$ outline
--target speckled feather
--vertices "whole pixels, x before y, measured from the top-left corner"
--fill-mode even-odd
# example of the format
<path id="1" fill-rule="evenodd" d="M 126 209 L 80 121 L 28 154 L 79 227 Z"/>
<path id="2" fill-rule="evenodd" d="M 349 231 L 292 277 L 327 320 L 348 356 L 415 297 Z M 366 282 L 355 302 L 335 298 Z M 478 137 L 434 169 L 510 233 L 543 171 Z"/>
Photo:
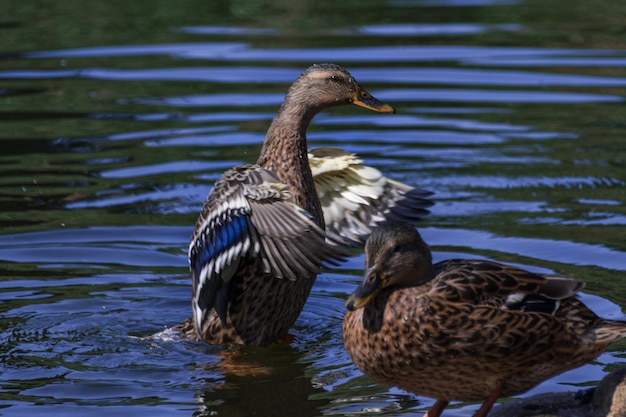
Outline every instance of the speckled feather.
<path id="1" fill-rule="evenodd" d="M 515 267 L 482 260 L 447 260 L 420 271 L 421 265 L 431 263 L 430 251 L 412 226 L 400 226 L 392 224 L 375 231 L 366 247 L 368 267 L 385 277 L 385 286 L 363 307 L 346 313 L 343 324 L 343 337 L 346 348 L 355 364 L 367 375 L 380 382 L 396 386 L 413 393 L 435 398 L 444 403 L 451 400 L 484 400 L 501 389 L 500 395 L 509 396 L 525 392 L 544 380 L 593 360 L 612 342 L 626 336 L 626 323 L 600 319 L 574 296 L 582 286 L 581 282 L 562 277 L 538 275 Z M 401 285 L 394 285 L 394 279 L 408 271 L 413 273 L 413 285 L 404 278 Z M 356 298 L 351 298 L 348 304 L 354 303 Z"/>

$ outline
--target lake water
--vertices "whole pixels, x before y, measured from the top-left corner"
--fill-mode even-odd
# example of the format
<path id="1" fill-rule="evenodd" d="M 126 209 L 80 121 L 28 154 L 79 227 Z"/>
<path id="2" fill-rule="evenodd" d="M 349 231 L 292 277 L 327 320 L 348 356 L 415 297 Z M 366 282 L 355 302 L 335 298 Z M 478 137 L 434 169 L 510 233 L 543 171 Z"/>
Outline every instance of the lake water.
<path id="1" fill-rule="evenodd" d="M 317 116 L 309 132 L 310 146 L 338 146 L 356 153 L 394 179 L 436 192 L 432 215 L 419 226 L 438 260 L 453 257 L 488 258 L 538 271 L 570 275 L 587 282 L 583 300 L 602 316 L 621 320 L 626 300 L 626 52 L 623 48 L 625 4 L 612 2 L 511 0 L 261 1 L 29 1 L 0 2 L 0 416 L 49 416 L 248 416 L 407 415 L 425 411 L 434 401 L 371 382 L 351 364 L 340 339 L 343 302 L 361 278 L 364 257 L 357 251 L 344 265 L 319 275 L 311 296 L 292 333 L 294 342 L 236 351 L 152 335 L 185 320 L 191 313 L 186 247 L 202 201 L 221 172 L 236 164 L 256 161 L 265 132 L 290 83 L 313 62 L 335 62 L 344 66 L 374 95 L 396 107 L 396 115 L 375 114 L 356 108 L 338 108 Z M 528 393 L 575 390 L 594 384 L 615 366 L 626 362 L 626 343 L 620 343 L 588 365 L 547 381 Z M 445 416 L 470 416 L 477 404 L 453 404 Z"/>

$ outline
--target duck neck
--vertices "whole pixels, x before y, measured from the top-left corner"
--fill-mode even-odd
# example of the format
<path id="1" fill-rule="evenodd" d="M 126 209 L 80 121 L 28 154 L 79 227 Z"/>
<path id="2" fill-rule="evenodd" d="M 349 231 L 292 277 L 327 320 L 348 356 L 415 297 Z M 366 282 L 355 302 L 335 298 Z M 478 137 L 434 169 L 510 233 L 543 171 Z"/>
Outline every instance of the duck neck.
<path id="1" fill-rule="evenodd" d="M 275 172 L 279 179 L 290 186 L 293 202 L 313 215 L 316 222 L 320 227 L 324 227 L 323 214 L 318 196 L 315 187 L 309 163 L 307 151 L 306 131 L 312 119 L 318 111 L 296 102 L 286 100 L 281 107 L 268 130 L 257 164 L 264 168 Z"/>

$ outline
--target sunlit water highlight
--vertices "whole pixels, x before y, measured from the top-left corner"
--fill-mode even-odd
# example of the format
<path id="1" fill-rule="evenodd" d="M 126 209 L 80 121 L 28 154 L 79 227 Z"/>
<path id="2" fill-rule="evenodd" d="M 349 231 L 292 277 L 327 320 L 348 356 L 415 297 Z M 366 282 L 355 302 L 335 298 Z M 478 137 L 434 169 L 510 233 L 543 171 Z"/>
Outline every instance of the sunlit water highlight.
<path id="1" fill-rule="evenodd" d="M 369 91 L 398 108 L 397 115 L 370 114 L 357 109 L 339 109 L 317 116 L 309 134 L 310 146 L 338 146 L 356 153 L 392 178 L 435 191 L 436 207 L 420 228 L 438 260 L 454 257 L 485 258 L 518 265 L 536 272 L 571 275 L 588 283 L 581 299 L 602 316 L 622 320 L 626 297 L 624 174 L 626 122 L 623 115 L 626 53 L 607 44 L 528 39 L 537 28 L 532 21 L 513 21 L 522 1 L 422 1 L 351 5 L 354 12 L 378 8 L 373 17 L 357 24 L 350 20 L 325 31 L 301 29 L 295 37 L 280 24 L 247 25 L 242 17 L 198 22 L 193 8 L 168 27 L 154 27 L 163 37 L 152 39 L 124 12 L 91 13 L 83 18 L 50 17 L 60 29 L 85 26 L 84 33 L 96 33 L 93 15 L 124 23 L 125 43 L 112 30 L 95 37 L 45 42 L 45 20 L 18 7 L 16 23 L 1 29 L 18 39 L 5 46 L 0 72 L 0 144 L 0 316 L 1 416 L 99 416 L 103 414 L 225 416 L 408 415 L 426 409 L 433 400 L 372 383 L 351 364 L 340 340 L 344 301 L 362 275 L 363 255 L 358 251 L 339 268 L 323 271 L 292 333 L 294 340 L 264 349 L 227 350 L 182 340 L 168 329 L 191 315 L 186 250 L 196 215 L 213 182 L 230 166 L 256 160 L 265 131 L 290 82 L 311 62 L 335 61 L 346 66 Z M 626 350 L 621 343 L 588 365 L 547 381 L 526 394 L 575 390 L 592 385 L 623 360 Z M 461 404 L 446 411 L 446 416 L 469 416 L 477 406 Z M 506 12 L 506 19 L 482 17 L 467 11 Z M 416 24 L 407 12 L 419 12 L 424 20 Z M 333 7 L 314 15 L 335 18 Z M 450 22 L 450 12 L 469 18 Z M 39 38 L 36 48 L 27 41 L 35 33 Z"/>

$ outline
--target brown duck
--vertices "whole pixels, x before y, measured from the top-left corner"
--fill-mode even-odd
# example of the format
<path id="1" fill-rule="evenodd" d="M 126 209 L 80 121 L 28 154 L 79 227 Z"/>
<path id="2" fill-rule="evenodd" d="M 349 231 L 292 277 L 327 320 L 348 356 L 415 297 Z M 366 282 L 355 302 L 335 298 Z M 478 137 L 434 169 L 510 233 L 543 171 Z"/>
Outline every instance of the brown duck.
<path id="1" fill-rule="evenodd" d="M 432 202 L 427 198 L 431 193 L 389 180 L 372 168 L 364 167 L 356 157 L 337 149 L 307 150 L 306 131 L 314 116 L 319 112 L 330 107 L 352 104 L 378 112 L 394 112 L 392 107 L 379 101 L 362 88 L 346 70 L 334 64 L 311 65 L 291 86 L 267 133 L 257 164 L 239 166 L 227 171 L 217 183 L 205 201 L 189 246 L 189 262 L 193 283 L 192 305 L 193 318 L 185 329 L 192 328 L 195 334 L 211 344 L 231 343 L 249 345 L 266 345 L 284 337 L 300 314 L 321 265 L 341 260 L 341 254 L 328 241 L 343 245 L 355 245 L 364 242 L 374 225 L 390 217 L 414 222 L 427 214 Z M 318 185 L 322 191 L 323 206 L 318 195 Z M 332 215 L 325 225 L 325 211 Z M 315 179 L 311 169 L 311 164 L 317 172 Z"/>
<path id="2" fill-rule="evenodd" d="M 576 298 L 576 292 L 583 287 L 583 283 L 569 278 L 536 274 L 518 268 L 484 260 L 448 260 L 433 264 L 430 250 L 412 225 L 390 221 L 374 231 L 366 242 L 366 267 L 364 279 L 346 302 L 348 311 L 343 320 L 343 340 L 348 353 L 359 369 L 374 380 L 438 400 L 425 416 L 438 417 L 450 401 L 484 401 L 474 417 L 485 417 L 499 397 L 520 394 L 549 378 L 592 360 L 605 350 L 610 343 L 626 336 L 626 322 L 601 319 Z"/>

